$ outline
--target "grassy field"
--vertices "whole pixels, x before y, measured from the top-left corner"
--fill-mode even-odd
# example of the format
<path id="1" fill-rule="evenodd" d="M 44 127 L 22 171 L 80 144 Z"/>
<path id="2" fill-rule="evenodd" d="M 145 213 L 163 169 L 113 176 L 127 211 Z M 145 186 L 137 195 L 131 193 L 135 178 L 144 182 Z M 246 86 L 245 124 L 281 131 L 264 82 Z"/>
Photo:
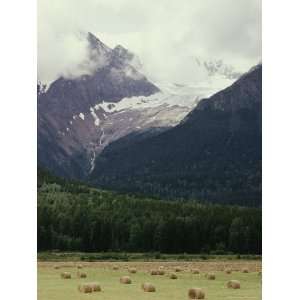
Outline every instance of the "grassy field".
<path id="1" fill-rule="evenodd" d="M 161 262 L 157 261 L 153 262 L 69 262 L 38 262 L 38 300 L 68 300 L 95 299 L 114 300 L 157 299 L 161 300 L 172 299 L 177 300 L 188 299 L 187 293 L 189 288 L 195 287 L 199 287 L 203 288 L 206 294 L 205 299 L 214 300 L 236 300 L 240 299 L 247 300 L 256 300 L 261 299 L 261 276 L 257 274 L 261 269 L 261 261 L 230 260 L 230 261 L 188 262 Z M 95 281 L 100 283 L 103 291 L 90 294 L 83 294 L 78 291 L 78 285 L 81 283 Z M 149 282 L 155 285 L 156 289 L 156 293 L 147 293 L 142 291 L 141 286 L 142 282 Z M 238 290 L 228 289 L 225 284 L 231 279 L 235 279 L 241 281 L 241 289 Z M 156 269 L 162 265 L 167 274 L 162 276 L 151 276 L 148 272 L 152 269 Z M 87 272 L 87 278 L 79 280 L 76 276 L 78 263 L 83 265 L 82 271 Z M 173 280 L 169 279 L 167 275 L 175 269 L 178 265 L 184 270 L 177 273 L 179 279 Z M 132 284 L 126 285 L 120 284 L 119 278 L 124 275 L 129 275 L 132 280 Z M 72 279 L 60 279 L 60 273 L 64 271 L 72 273 Z M 214 272 L 216 276 L 215 280 L 207 280 L 204 275 L 207 272 Z M 134 267 L 138 270 L 136 274 L 129 274 L 127 270 L 130 267 Z M 229 267 L 233 270 L 232 274 L 225 274 L 224 269 Z M 190 270 L 195 268 L 200 270 L 200 274 L 192 274 Z M 245 267 L 249 269 L 250 273 L 242 273 L 241 270 Z M 112 270 L 113 265 L 119 266 L 119 270 Z M 54 269 L 55 265 L 59 266 L 59 269 Z"/>

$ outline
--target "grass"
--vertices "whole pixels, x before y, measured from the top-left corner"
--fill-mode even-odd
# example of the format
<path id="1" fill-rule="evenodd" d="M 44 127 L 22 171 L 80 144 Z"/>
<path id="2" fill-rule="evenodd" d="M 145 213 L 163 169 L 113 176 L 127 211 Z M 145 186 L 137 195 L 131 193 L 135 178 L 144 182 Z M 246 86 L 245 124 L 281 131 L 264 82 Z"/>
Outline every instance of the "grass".
<path id="1" fill-rule="evenodd" d="M 214 300 L 236 300 L 240 299 L 247 300 L 257 300 L 261 299 L 261 278 L 256 271 L 261 271 L 261 261 L 221 261 L 213 262 L 119 262 L 115 263 L 107 262 L 79 262 L 85 266 L 83 270 L 89 277 L 85 279 L 80 279 L 76 278 L 76 262 L 61 262 L 57 263 L 49 262 L 38 262 L 38 300 L 80 300 L 88 298 L 92 300 L 94 299 L 115 300 L 119 299 L 126 300 L 145 299 L 162 300 L 172 299 L 177 300 L 188 299 L 187 294 L 189 288 L 194 287 L 202 287 L 205 291 L 206 295 L 205 299 Z M 185 270 L 178 273 L 178 280 L 170 280 L 167 275 L 163 276 L 152 276 L 148 273 L 150 269 L 157 268 L 162 265 L 168 273 L 174 270 L 175 266 L 180 266 Z M 104 292 L 89 294 L 82 294 L 77 290 L 78 284 L 92 281 L 99 281 Z M 141 286 L 142 282 L 150 282 L 154 284 L 156 288 L 156 293 L 146 293 L 142 291 Z M 228 289 L 225 284 L 231 279 L 235 279 L 241 281 L 241 290 L 236 290 Z M 242 273 L 239 271 L 235 271 L 231 274 L 225 274 L 222 270 L 228 267 L 239 270 L 246 266 L 250 269 L 250 273 Z M 127 285 L 120 284 L 119 278 L 124 275 L 130 275 L 133 284 Z M 213 271 L 216 275 L 216 280 L 212 281 L 205 279 L 204 274 L 209 271 Z M 72 279 L 60 279 L 60 273 L 64 271 L 72 272 Z M 127 267 L 136 267 L 138 271 L 136 274 L 128 274 Z M 190 268 L 198 268 L 201 274 L 191 274 Z M 118 265 L 120 270 L 112 271 L 112 265 Z M 54 269 L 55 264 L 59 265 L 61 269 Z"/>

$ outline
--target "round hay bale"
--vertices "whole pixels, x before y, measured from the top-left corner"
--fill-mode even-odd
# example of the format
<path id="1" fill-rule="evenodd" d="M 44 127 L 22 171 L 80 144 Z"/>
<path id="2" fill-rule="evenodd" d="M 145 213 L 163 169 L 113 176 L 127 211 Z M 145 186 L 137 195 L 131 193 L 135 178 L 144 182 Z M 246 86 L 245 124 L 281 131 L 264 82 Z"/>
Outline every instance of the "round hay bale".
<path id="1" fill-rule="evenodd" d="M 61 278 L 64 279 L 71 279 L 71 273 L 67 272 L 63 272 L 62 274 L 61 272 Z"/>
<path id="2" fill-rule="evenodd" d="M 226 269 L 225 270 L 226 275 L 227 274 L 231 274 L 232 272 L 232 270 L 228 268 Z"/>
<path id="3" fill-rule="evenodd" d="M 154 285 L 150 283 L 143 283 L 142 286 L 142 290 L 143 288 L 144 292 L 155 292 L 156 290 Z"/>
<path id="4" fill-rule="evenodd" d="M 120 283 L 125 284 L 131 284 L 132 283 L 130 277 L 128 276 L 122 276 L 120 279 Z"/>
<path id="5" fill-rule="evenodd" d="M 227 287 L 229 288 L 236 289 L 240 289 L 240 282 L 237 280 L 231 280 L 227 283 Z"/>
<path id="6" fill-rule="evenodd" d="M 130 268 L 128 269 L 129 273 L 136 273 L 137 271 L 137 269 L 135 268 Z"/>
<path id="7" fill-rule="evenodd" d="M 200 288 L 191 288 L 190 290 L 189 288 L 188 295 L 189 299 L 203 299 L 205 298 L 205 294 L 204 291 Z"/>
<path id="8" fill-rule="evenodd" d="M 83 265 L 79 264 L 78 266 L 77 264 L 77 269 L 82 269 L 83 267 Z"/>
<path id="9" fill-rule="evenodd" d="M 206 277 L 207 277 L 208 280 L 215 280 L 216 278 L 215 274 L 211 273 L 208 273 Z"/>
<path id="10" fill-rule="evenodd" d="M 152 275 L 158 275 L 158 270 L 151 270 L 150 273 Z"/>
<path id="11" fill-rule="evenodd" d="M 77 277 L 80 278 L 87 278 L 87 273 L 83 272 L 77 272 Z"/>
<path id="12" fill-rule="evenodd" d="M 165 271 L 161 269 L 160 268 L 157 272 L 158 275 L 165 275 Z"/>
<path id="13" fill-rule="evenodd" d="M 118 266 L 114 265 L 113 268 L 113 270 L 118 270 L 120 268 Z"/>
<path id="14" fill-rule="evenodd" d="M 78 286 L 78 290 L 83 293 L 92 293 L 93 290 L 91 285 L 87 283 L 83 284 L 81 284 Z"/>
<path id="15" fill-rule="evenodd" d="M 249 269 L 245 267 L 242 269 L 242 273 L 249 273 Z"/>
<path id="16" fill-rule="evenodd" d="M 159 266 L 158 270 L 159 269 L 164 269 L 164 266 Z"/>
<path id="17" fill-rule="evenodd" d="M 101 288 L 100 283 L 96 282 L 92 282 L 88 284 L 93 288 L 91 289 L 95 292 L 101 292 Z"/>
<path id="18" fill-rule="evenodd" d="M 174 271 L 177 272 L 181 272 L 182 270 L 182 268 L 178 266 L 179 267 L 175 267 Z"/>
<path id="19" fill-rule="evenodd" d="M 169 276 L 170 279 L 177 279 L 178 278 L 176 274 L 175 273 L 171 273 Z"/>
<path id="20" fill-rule="evenodd" d="M 200 274 L 200 271 L 197 269 L 193 269 L 191 270 L 192 274 Z"/>

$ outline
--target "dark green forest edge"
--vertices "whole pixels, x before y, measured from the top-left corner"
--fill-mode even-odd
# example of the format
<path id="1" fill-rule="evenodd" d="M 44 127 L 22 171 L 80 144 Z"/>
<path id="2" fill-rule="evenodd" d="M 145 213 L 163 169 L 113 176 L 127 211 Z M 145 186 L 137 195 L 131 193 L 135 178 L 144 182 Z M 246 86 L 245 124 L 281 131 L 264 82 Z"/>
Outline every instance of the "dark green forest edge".
<path id="1" fill-rule="evenodd" d="M 207 204 L 194 201 L 167 201 L 157 200 L 96 189 L 80 183 L 65 180 L 54 176 L 42 169 L 38 169 L 38 207 L 37 211 L 38 249 L 40 259 L 67 257 L 69 254 L 59 255 L 59 252 L 82 252 L 86 254 L 70 254 L 69 257 L 78 257 L 82 260 L 120 259 L 125 260 L 144 258 L 167 259 L 172 253 L 174 258 L 182 259 L 195 258 L 211 258 L 215 255 L 223 255 L 228 254 L 235 258 L 257 258 L 261 253 L 261 209 L 255 208 Z M 139 252 L 148 253 L 144 254 L 135 254 Z"/>
<path id="2" fill-rule="evenodd" d="M 95 253 L 77 252 L 46 251 L 44 252 L 38 252 L 38 261 L 51 261 L 62 262 L 69 261 L 67 262 L 75 261 L 73 262 L 82 261 L 144 261 L 171 261 L 208 261 L 249 260 L 261 260 L 261 255 L 254 255 L 250 254 L 240 255 L 228 254 L 224 255 L 216 254 L 189 254 L 185 253 L 179 254 L 163 254 L 159 252 L 130 253 L 126 252 L 99 252 Z"/>

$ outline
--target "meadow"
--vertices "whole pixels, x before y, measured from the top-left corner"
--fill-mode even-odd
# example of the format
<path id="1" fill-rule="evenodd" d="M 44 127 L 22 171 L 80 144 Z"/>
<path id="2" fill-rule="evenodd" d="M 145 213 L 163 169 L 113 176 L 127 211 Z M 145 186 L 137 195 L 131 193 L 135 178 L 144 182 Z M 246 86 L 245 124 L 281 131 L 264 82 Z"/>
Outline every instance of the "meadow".
<path id="1" fill-rule="evenodd" d="M 232 260 L 221 261 L 218 260 L 214 261 L 162 261 L 144 262 L 140 261 L 130 262 L 47 262 L 38 262 L 38 300 L 69 300 L 94 299 L 115 300 L 120 299 L 125 300 L 146 299 L 172 299 L 176 300 L 188 299 L 188 291 L 190 288 L 197 287 L 203 288 L 205 295 L 205 299 L 214 300 L 237 300 L 241 299 L 246 300 L 257 300 L 261 299 L 261 262 L 256 260 Z M 78 287 L 81 283 L 92 282 L 100 282 L 102 291 L 86 294 L 78 292 Z M 151 282 L 157 290 L 153 293 L 145 292 L 140 288 L 143 282 Z M 241 289 L 230 289 L 226 286 L 228 281 L 233 279 L 240 281 Z M 125 275 L 130 276 L 133 284 L 120 284 L 120 277 Z M 154 276 L 150 274 L 150 270 L 161 268 L 165 271 L 165 275 L 158 275 Z M 176 273 L 177 279 L 170 279 L 168 275 L 178 267 L 183 270 Z M 60 275 L 63 272 L 71 272 L 72 279 L 62 279 Z M 213 272 L 216 276 L 215 280 L 208 280 L 204 275 L 209 272 Z M 87 278 L 77 278 L 77 271 L 81 271 L 87 273 Z M 136 268 L 137 273 L 132 274 L 127 271 L 131 268 Z M 192 274 L 191 269 L 198 269 L 200 274 Z M 231 269 L 232 273 L 227 275 L 224 271 L 226 269 Z M 249 269 L 249 273 L 242 273 L 243 268 Z M 83 269 L 77 269 L 78 265 L 82 265 Z M 119 268 L 115 271 L 113 267 Z"/>

